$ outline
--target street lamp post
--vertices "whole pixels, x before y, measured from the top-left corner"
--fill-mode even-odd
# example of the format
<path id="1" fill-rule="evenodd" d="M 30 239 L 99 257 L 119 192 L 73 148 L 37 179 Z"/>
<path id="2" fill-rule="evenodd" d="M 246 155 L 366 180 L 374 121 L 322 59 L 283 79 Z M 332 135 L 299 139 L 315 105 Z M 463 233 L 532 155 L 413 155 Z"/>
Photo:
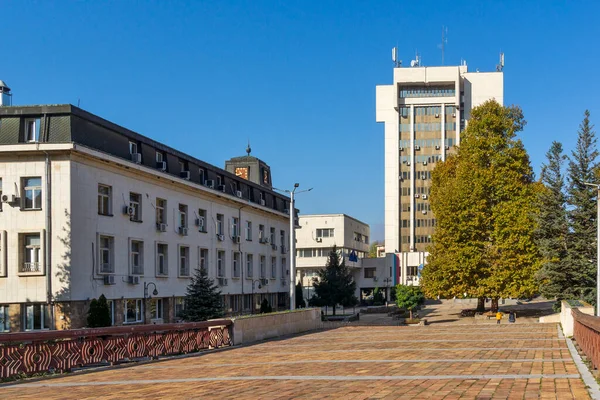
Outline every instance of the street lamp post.
<path id="1" fill-rule="evenodd" d="M 251 314 L 254 314 L 255 309 L 254 290 L 254 286 L 257 281 L 258 283 L 258 289 L 262 289 L 262 285 L 263 279 L 256 279 L 258 280 L 253 280 L 252 283 L 251 303 Z"/>
<path id="2" fill-rule="evenodd" d="M 152 297 L 148 295 L 149 287 L 151 284 L 154 288 L 152 295 L 156 296 L 157 294 L 158 296 L 158 291 L 156 286 L 154 282 L 144 282 L 144 287 L 143 296 L 144 300 L 143 305 L 144 303 L 144 309 L 142 310 L 143 314 L 143 320 L 145 325 L 146 323 L 146 312 L 145 307 L 147 306 L 146 303 L 146 299 L 148 299 Z"/>
<path id="3" fill-rule="evenodd" d="M 386 277 L 384 280 L 385 285 L 386 289 L 386 307 L 387 305 L 387 304 L 390 299 L 390 294 L 388 289 L 389 285 L 390 284 L 392 280 L 391 277 Z"/>
<path id="4" fill-rule="evenodd" d="M 593 187 L 598 191 L 597 196 L 597 289 L 597 293 L 596 314 L 598 316 L 600 316 L 600 185 L 586 182 L 584 182 L 585 185 Z"/>
<path id="5" fill-rule="evenodd" d="M 290 280 L 289 284 L 290 302 L 290 310 L 294 310 L 296 308 L 295 299 L 296 272 L 295 269 L 296 256 L 295 251 L 295 223 L 294 212 L 295 214 L 294 198 L 295 194 L 311 191 L 313 188 L 308 189 L 296 192 L 297 188 L 299 187 L 299 183 L 295 183 L 293 190 L 282 190 L 274 188 L 275 189 L 290 194 L 290 206 L 289 210 L 290 220 L 290 246 L 289 244 L 290 252 Z"/>

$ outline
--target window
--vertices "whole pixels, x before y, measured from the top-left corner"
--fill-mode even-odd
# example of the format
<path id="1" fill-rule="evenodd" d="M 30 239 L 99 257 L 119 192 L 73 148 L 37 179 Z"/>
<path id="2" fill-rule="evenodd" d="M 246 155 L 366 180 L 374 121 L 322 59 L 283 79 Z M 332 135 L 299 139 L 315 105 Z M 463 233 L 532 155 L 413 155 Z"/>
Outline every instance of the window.
<path id="1" fill-rule="evenodd" d="M 208 249 L 205 249 L 201 248 L 200 250 L 199 248 L 198 261 L 198 267 L 200 270 L 204 270 L 207 274 L 208 272 Z"/>
<path id="2" fill-rule="evenodd" d="M 266 238 L 265 232 L 265 228 L 263 224 L 260 224 L 259 227 L 259 242 L 264 242 Z"/>
<path id="3" fill-rule="evenodd" d="M 40 234 L 27 234 L 23 236 L 23 263 L 19 272 L 41 272 L 40 247 Z"/>
<path id="4" fill-rule="evenodd" d="M 186 170 L 185 166 L 185 162 L 180 160 L 179 162 L 180 172 L 185 172 Z"/>
<path id="5" fill-rule="evenodd" d="M 101 215 L 110 216 L 112 209 L 112 189 L 110 186 L 99 184 L 98 187 L 98 214 Z"/>
<path id="6" fill-rule="evenodd" d="M 137 143 L 129 141 L 129 147 L 130 155 L 137 154 L 138 152 L 138 148 Z"/>
<path id="7" fill-rule="evenodd" d="M 233 278 L 239 278 L 240 276 L 240 252 L 233 252 L 232 263 Z"/>
<path id="8" fill-rule="evenodd" d="M 282 258 L 281 261 L 281 278 L 283 281 L 288 274 L 287 267 L 287 263 L 286 258 Z"/>
<path id="9" fill-rule="evenodd" d="M 179 276 L 182 277 L 188 277 L 189 275 L 189 247 L 185 246 L 180 246 L 179 251 Z"/>
<path id="10" fill-rule="evenodd" d="M 114 271 L 113 257 L 114 241 L 114 237 L 104 236 L 100 236 L 98 248 L 99 248 L 99 273 L 113 273 Z"/>
<path id="11" fill-rule="evenodd" d="M 157 243 L 156 252 L 156 274 L 159 276 L 168 276 L 168 245 L 164 243 Z"/>
<path id="12" fill-rule="evenodd" d="M 284 248 L 286 243 L 285 238 L 285 232 L 284 230 L 280 230 L 280 240 L 282 248 L 282 249 Z"/>
<path id="13" fill-rule="evenodd" d="M 187 216 L 188 206 L 183 204 L 179 204 L 179 226 L 182 228 L 186 228 L 188 227 Z"/>
<path id="14" fill-rule="evenodd" d="M 167 201 L 163 199 L 157 198 L 156 201 L 156 223 L 157 225 L 162 224 L 166 224 L 167 222 L 167 217 L 166 213 L 167 207 Z"/>
<path id="15" fill-rule="evenodd" d="M 44 330 L 49 329 L 49 315 L 46 304 L 29 304 L 24 306 L 25 310 L 24 314 L 24 326 L 26 331 L 39 330 Z"/>
<path id="16" fill-rule="evenodd" d="M 0 305 L 0 332 L 6 332 L 10 330 L 9 305 Z"/>
<path id="17" fill-rule="evenodd" d="M 142 299 L 127 299 L 125 306 L 125 316 L 124 323 L 137 323 L 142 322 L 143 314 L 143 308 Z"/>
<path id="18" fill-rule="evenodd" d="M 185 308 L 185 298 L 181 297 L 179 297 L 175 299 L 175 316 L 179 318 L 180 318 L 182 313 Z"/>
<path id="19" fill-rule="evenodd" d="M 202 209 L 199 209 L 198 212 L 198 217 L 199 221 L 198 222 L 199 232 L 207 233 L 206 214 L 206 210 Z"/>
<path id="20" fill-rule="evenodd" d="M 276 279 L 277 259 L 276 257 L 271 257 L 271 279 Z"/>
<path id="21" fill-rule="evenodd" d="M 205 173 L 203 168 L 200 168 L 199 171 L 199 175 L 200 183 L 203 184 L 205 183 Z"/>
<path id="22" fill-rule="evenodd" d="M 34 118 L 32 119 L 25 119 L 25 142 L 39 142 L 41 125 L 41 118 Z"/>
<path id="23" fill-rule="evenodd" d="M 253 255 L 251 254 L 247 254 L 247 258 L 246 262 L 247 272 L 246 277 L 251 279 L 253 276 Z"/>
<path id="24" fill-rule="evenodd" d="M 130 245 L 130 266 L 132 275 L 143 275 L 143 241 L 131 240 Z"/>
<path id="25" fill-rule="evenodd" d="M 223 229 L 224 219 L 224 215 L 222 214 L 217 214 L 217 235 L 223 235 Z"/>
<path id="26" fill-rule="evenodd" d="M 224 277 L 226 276 L 225 271 L 225 251 L 221 250 L 217 250 L 217 277 Z"/>
<path id="27" fill-rule="evenodd" d="M 233 238 L 237 238 L 239 235 L 239 218 L 233 217 L 232 220 L 232 228 L 231 226 L 232 232 L 232 236 Z"/>
<path id="28" fill-rule="evenodd" d="M 270 243 L 272 244 L 276 244 L 275 240 L 276 230 L 274 227 L 271 227 L 270 230 Z"/>
<path id="29" fill-rule="evenodd" d="M 39 177 L 33 177 L 31 178 L 24 178 L 22 186 L 23 186 L 23 194 L 24 200 L 23 205 L 24 209 L 42 209 L 42 197 L 41 178 Z"/>
<path id="30" fill-rule="evenodd" d="M 132 221 L 141 222 L 141 195 L 136 193 L 130 193 L 130 202 L 129 207 L 131 208 L 130 215 L 130 220 Z"/>
<path id="31" fill-rule="evenodd" d="M 163 299 L 151 299 L 150 304 L 150 309 L 151 319 L 163 319 L 163 308 L 164 310 L 163 303 Z"/>
<path id="32" fill-rule="evenodd" d="M 156 160 L 157 164 L 162 163 L 164 161 L 164 157 L 162 153 L 160 152 L 156 152 Z"/>
<path id="33" fill-rule="evenodd" d="M 364 271 L 364 278 L 373 278 L 375 275 L 375 268 L 365 268 Z"/>
<path id="34" fill-rule="evenodd" d="M 251 241 L 252 239 L 252 222 L 250 221 L 246 221 L 246 239 L 247 241 Z"/>
<path id="35" fill-rule="evenodd" d="M 262 255 L 260 257 L 260 277 L 261 279 L 265 279 L 266 277 L 266 257 Z"/>
<path id="36" fill-rule="evenodd" d="M 321 238 L 335 237 L 334 236 L 334 228 L 327 228 L 323 229 L 317 229 L 316 232 L 316 237 Z"/>

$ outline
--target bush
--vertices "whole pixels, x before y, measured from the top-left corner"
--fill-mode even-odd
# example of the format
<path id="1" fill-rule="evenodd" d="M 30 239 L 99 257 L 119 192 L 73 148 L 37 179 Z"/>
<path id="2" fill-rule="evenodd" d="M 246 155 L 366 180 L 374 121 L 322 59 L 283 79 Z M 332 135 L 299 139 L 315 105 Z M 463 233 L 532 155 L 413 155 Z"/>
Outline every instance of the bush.
<path id="1" fill-rule="evenodd" d="M 88 312 L 87 320 L 87 324 L 89 328 L 106 327 L 111 326 L 112 321 L 111 320 L 110 312 L 106 297 L 102 294 L 98 300 L 92 299 Z"/>
<path id="2" fill-rule="evenodd" d="M 260 313 L 270 313 L 272 312 L 272 308 L 266 298 L 264 298 L 261 303 L 260 309 Z"/>

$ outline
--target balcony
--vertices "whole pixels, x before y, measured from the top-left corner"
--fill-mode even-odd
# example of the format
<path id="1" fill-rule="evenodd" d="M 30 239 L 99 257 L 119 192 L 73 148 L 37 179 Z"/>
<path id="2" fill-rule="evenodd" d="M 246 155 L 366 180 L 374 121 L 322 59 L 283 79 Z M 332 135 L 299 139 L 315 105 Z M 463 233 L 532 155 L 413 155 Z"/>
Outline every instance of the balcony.
<path id="1" fill-rule="evenodd" d="M 40 273 L 42 272 L 41 267 L 41 263 L 37 262 L 25 262 L 20 266 L 19 271 L 21 273 Z"/>

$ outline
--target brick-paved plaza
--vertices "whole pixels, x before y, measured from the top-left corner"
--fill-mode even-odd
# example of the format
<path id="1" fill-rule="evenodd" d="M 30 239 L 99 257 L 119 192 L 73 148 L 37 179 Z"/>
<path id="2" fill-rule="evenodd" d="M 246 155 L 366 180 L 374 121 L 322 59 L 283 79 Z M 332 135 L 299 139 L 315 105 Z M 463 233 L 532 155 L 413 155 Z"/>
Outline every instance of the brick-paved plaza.
<path id="1" fill-rule="evenodd" d="M 481 323 L 472 325 L 456 324 L 436 324 L 424 327 L 371 326 L 350 326 L 189 357 L 57 378 L 0 388 L 1 398 L 40 399 L 207 398 L 251 399 L 326 398 L 362 399 L 369 398 L 394 399 L 496 399 L 586 399 L 590 398 L 571 356 L 564 339 L 560 338 L 556 324 L 523 323 L 498 325 Z"/>

